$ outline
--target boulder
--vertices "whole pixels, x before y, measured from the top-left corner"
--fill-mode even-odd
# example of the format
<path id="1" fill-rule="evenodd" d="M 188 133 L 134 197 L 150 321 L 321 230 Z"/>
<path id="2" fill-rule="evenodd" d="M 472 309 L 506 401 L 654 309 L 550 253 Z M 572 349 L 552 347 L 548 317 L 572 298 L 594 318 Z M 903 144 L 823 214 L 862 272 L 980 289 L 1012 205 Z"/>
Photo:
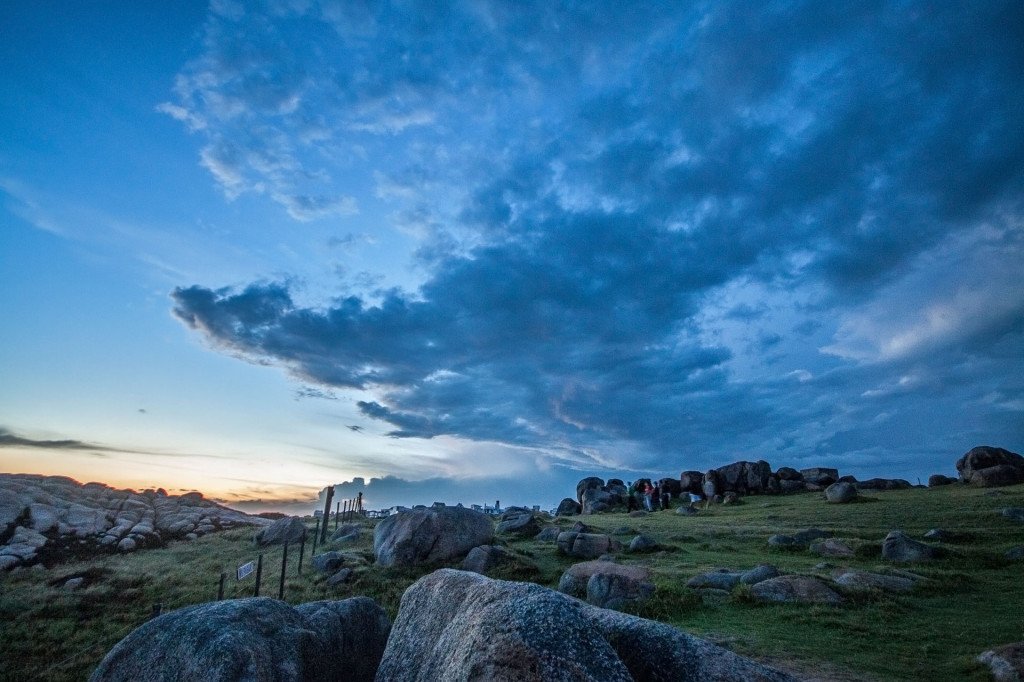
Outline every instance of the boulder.
<path id="1" fill-rule="evenodd" d="M 937 558 L 942 555 L 940 549 L 912 539 L 902 531 L 893 530 L 884 538 L 882 545 L 882 557 L 889 560 L 903 563 L 929 561 Z"/>
<path id="2" fill-rule="evenodd" d="M 958 481 L 956 478 L 951 477 L 939 474 L 934 474 L 929 477 L 927 487 L 938 487 L 952 484 Z"/>
<path id="3" fill-rule="evenodd" d="M 784 602 L 837 604 L 843 601 L 842 597 L 820 580 L 811 576 L 786 575 L 759 582 L 751 587 L 751 592 L 756 599 L 766 602 Z"/>
<path id="4" fill-rule="evenodd" d="M 727 569 L 721 569 L 697 575 L 687 581 L 686 587 L 693 589 L 715 589 L 729 591 L 739 584 L 742 577 L 743 573 L 731 571 Z"/>
<path id="5" fill-rule="evenodd" d="M 278 520 L 257 532 L 254 537 L 256 544 L 262 547 L 281 544 L 286 542 L 297 544 L 307 536 L 307 531 L 304 521 L 297 517 L 287 517 Z"/>
<path id="6" fill-rule="evenodd" d="M 391 515 L 376 526 L 374 533 L 374 551 L 379 565 L 386 566 L 409 566 L 442 562 L 465 555 L 474 547 L 490 543 L 494 536 L 494 529 L 490 518 L 480 512 L 461 507 L 415 509 Z"/>
<path id="7" fill-rule="evenodd" d="M 640 603 L 649 599 L 655 593 L 655 585 L 649 581 L 636 580 L 628 576 L 611 573 L 595 573 L 588 581 L 586 591 L 586 603 L 602 608 L 611 609 L 620 609 L 627 605 Z M 606 564 L 610 562 L 600 562 Z"/>
<path id="8" fill-rule="evenodd" d="M 558 526 L 550 525 L 552 526 L 547 526 L 541 529 L 534 538 L 535 540 L 543 542 L 549 542 L 557 540 L 557 536 L 562 532 Z"/>
<path id="9" fill-rule="evenodd" d="M 690 492 L 698 494 L 702 493 L 702 487 L 704 474 L 698 471 L 683 471 L 680 476 L 680 487 L 683 492 Z"/>
<path id="10" fill-rule="evenodd" d="M 337 551 L 332 551 L 311 557 L 311 563 L 314 569 L 320 573 L 333 574 L 343 567 L 347 558 L 345 554 Z"/>
<path id="11" fill-rule="evenodd" d="M 579 598 L 585 598 L 587 593 L 587 587 L 591 578 L 595 575 L 601 574 L 621 576 L 636 582 L 650 582 L 651 574 L 649 569 L 642 566 L 617 564 L 609 561 L 594 560 L 574 564 L 563 573 L 559 581 L 558 590 L 563 593 Z"/>
<path id="12" fill-rule="evenodd" d="M 515 555 L 501 546 L 493 545 L 484 545 L 472 549 L 462 563 L 462 570 L 483 574 L 497 566 L 516 562 Z"/>
<path id="13" fill-rule="evenodd" d="M 658 481 L 658 485 L 659 485 L 663 494 L 667 493 L 671 495 L 672 499 L 677 499 L 683 492 L 682 486 L 679 480 L 674 478 L 663 478 Z"/>
<path id="14" fill-rule="evenodd" d="M 909 578 L 900 576 L 880 574 L 857 570 L 845 570 L 833 579 L 835 583 L 850 590 L 856 591 L 879 590 L 887 592 L 910 592 L 914 587 L 915 581 Z"/>
<path id="15" fill-rule="evenodd" d="M 582 495 L 582 514 L 591 514 L 603 512 L 608 510 L 613 506 L 618 503 L 618 497 L 604 490 L 600 489 L 591 488 L 585 490 Z"/>
<path id="16" fill-rule="evenodd" d="M 836 482 L 839 478 L 838 470 L 833 468 L 814 467 L 799 470 L 805 482 L 826 487 Z"/>
<path id="17" fill-rule="evenodd" d="M 588 477 L 583 479 L 582 479 L 577 483 L 576 490 L 577 496 L 576 500 L 582 507 L 583 501 L 583 495 L 585 491 L 594 489 L 601 490 L 604 486 L 604 480 L 597 477 Z"/>
<path id="18" fill-rule="evenodd" d="M 202 604 L 177 610 L 149 621 L 132 631 L 105 656 L 90 678 L 93 682 L 136 682 L 140 680 L 203 680 L 222 682 L 250 679 L 285 681 L 373 680 L 387 642 L 390 624 L 386 613 L 371 598 L 357 597 L 348 600 L 311 602 L 296 607 L 268 598 L 233 599 Z"/>
<path id="19" fill-rule="evenodd" d="M 556 510 L 556 515 L 568 516 L 571 515 L 576 515 L 581 513 L 582 508 L 579 502 L 570 498 L 564 498 L 559 504 Z"/>
<path id="20" fill-rule="evenodd" d="M 766 580 L 781 576 L 778 569 L 774 566 L 770 564 L 759 564 L 759 565 L 741 574 L 740 579 L 740 583 L 750 585 L 757 584 Z"/>
<path id="21" fill-rule="evenodd" d="M 781 534 L 774 534 L 768 538 L 767 544 L 771 547 L 780 548 L 796 548 L 802 545 L 792 536 Z"/>
<path id="22" fill-rule="evenodd" d="M 342 568 L 327 579 L 325 582 L 327 586 L 334 587 L 348 582 L 351 578 L 354 572 L 352 568 Z"/>
<path id="23" fill-rule="evenodd" d="M 675 513 L 679 515 L 689 516 L 693 516 L 699 514 L 699 510 L 691 504 L 677 506 Z"/>
<path id="24" fill-rule="evenodd" d="M 656 540 L 646 535 L 641 534 L 634 537 L 630 543 L 629 550 L 632 553 L 638 553 L 651 552 L 657 550 L 660 546 Z"/>
<path id="25" fill-rule="evenodd" d="M 722 505 L 736 505 L 741 503 L 740 497 L 738 493 L 734 491 L 726 491 L 722 496 Z"/>
<path id="26" fill-rule="evenodd" d="M 1024 559 L 1024 546 L 1016 546 L 1006 550 L 1003 556 L 1007 559 L 1013 561 L 1018 561 Z"/>
<path id="27" fill-rule="evenodd" d="M 791 494 L 803 492 L 807 491 L 807 484 L 801 479 L 798 480 L 790 479 L 779 480 L 779 488 L 781 493 L 786 494 Z"/>
<path id="28" fill-rule="evenodd" d="M 812 543 L 809 548 L 810 552 L 819 556 L 830 558 L 849 558 L 854 556 L 854 550 L 847 544 L 839 539 L 829 538 Z"/>
<path id="29" fill-rule="evenodd" d="M 994 466 L 975 470 L 968 482 L 972 485 L 983 487 L 997 487 L 1015 485 L 1024 482 L 1024 468 L 1014 466 L 1007 464 Z"/>
<path id="30" fill-rule="evenodd" d="M 968 451 L 956 461 L 956 468 L 962 482 L 972 482 L 975 473 L 980 470 L 998 466 L 1006 465 L 1016 469 L 1024 470 L 1024 458 L 1020 455 L 998 447 L 986 446 L 977 446 Z"/>
<path id="31" fill-rule="evenodd" d="M 531 538 L 537 535 L 540 531 L 540 525 L 531 512 L 525 512 L 511 517 L 498 523 L 495 529 L 496 534 L 511 535 L 524 538 Z"/>
<path id="32" fill-rule="evenodd" d="M 803 481 L 803 474 L 791 467 L 780 467 L 776 473 L 777 478 L 781 481 Z"/>
<path id="33" fill-rule="evenodd" d="M 1024 522 L 1024 507 L 1010 507 L 1002 509 L 1001 515 L 1012 520 Z"/>
<path id="34" fill-rule="evenodd" d="M 854 484 L 847 482 L 836 482 L 826 488 L 825 493 L 826 500 L 830 503 L 839 504 L 853 502 L 858 497 L 857 488 Z"/>
<path id="35" fill-rule="evenodd" d="M 716 494 L 723 494 L 730 491 L 741 495 L 767 493 L 769 479 L 772 474 L 770 465 L 766 461 L 760 460 L 756 462 L 742 461 L 736 462 L 714 470 L 717 487 Z"/>
<path id="36" fill-rule="evenodd" d="M 334 530 L 330 537 L 330 541 L 339 541 L 337 540 L 347 541 L 345 539 L 353 536 L 357 538 L 361 535 L 363 528 L 362 524 L 350 523 L 344 523 L 339 525 L 337 529 Z"/>
<path id="37" fill-rule="evenodd" d="M 575 531 L 567 531 L 559 534 L 556 540 L 559 551 L 569 556 L 585 559 L 593 559 L 607 553 L 611 553 L 621 550 L 621 544 L 610 536 L 604 534 L 573 532 Z"/>
<path id="38" fill-rule="evenodd" d="M 805 529 L 794 534 L 793 537 L 798 544 L 807 545 L 816 540 L 826 538 L 833 537 L 834 533 L 816 528 Z"/>
<path id="39" fill-rule="evenodd" d="M 405 593 L 377 677 L 377 682 L 450 680 L 537 681 L 565 682 L 579 680 L 622 682 L 634 680 L 741 680 L 760 681 L 791 680 L 789 676 L 751 661 L 664 624 L 589 605 L 535 584 L 492 580 L 471 573 L 442 569 L 416 581 Z"/>
<path id="40" fill-rule="evenodd" d="M 994 682 L 1021 682 L 1024 678 L 1024 641 L 1015 643 L 1005 645 L 985 652 L 978 656 L 978 662 L 989 667 Z"/>

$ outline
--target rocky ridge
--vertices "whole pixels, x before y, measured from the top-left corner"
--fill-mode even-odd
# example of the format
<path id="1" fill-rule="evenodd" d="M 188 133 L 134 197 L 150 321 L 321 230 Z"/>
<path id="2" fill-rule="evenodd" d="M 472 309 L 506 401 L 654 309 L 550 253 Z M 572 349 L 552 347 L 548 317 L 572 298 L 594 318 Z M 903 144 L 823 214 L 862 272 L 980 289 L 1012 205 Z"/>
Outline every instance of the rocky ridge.
<path id="1" fill-rule="evenodd" d="M 49 564 L 71 555 L 93 554 L 99 552 L 128 552 L 143 548 L 161 546 L 171 539 L 194 539 L 205 534 L 241 525 L 265 526 L 271 524 L 269 520 L 239 512 L 203 498 L 202 493 L 192 492 L 180 496 L 168 495 L 163 489 L 142 491 L 120 490 L 95 482 L 83 484 L 66 477 L 19 474 L 0 474 L 0 571 L 38 563 Z"/>

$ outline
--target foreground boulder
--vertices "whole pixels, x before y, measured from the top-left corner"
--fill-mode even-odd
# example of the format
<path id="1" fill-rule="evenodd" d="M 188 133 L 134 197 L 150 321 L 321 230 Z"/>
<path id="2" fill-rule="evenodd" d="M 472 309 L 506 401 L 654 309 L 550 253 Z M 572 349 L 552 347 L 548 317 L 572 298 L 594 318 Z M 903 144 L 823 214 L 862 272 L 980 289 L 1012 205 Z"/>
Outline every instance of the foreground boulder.
<path id="1" fill-rule="evenodd" d="M 212 602 L 178 610 L 149 621 L 131 632 L 106 655 L 90 678 L 92 682 L 185 681 L 233 682 L 238 680 L 325 681 L 339 679 L 372 681 L 385 648 L 390 628 L 389 620 L 382 608 L 369 598 L 358 597 L 341 601 L 318 601 L 293 607 L 268 597 Z"/>
<path id="2" fill-rule="evenodd" d="M 773 681 L 792 680 L 788 675 L 761 665 L 666 625 L 591 606 L 535 584 L 491 580 L 471 573 L 442 569 L 416 581 L 405 593 L 377 677 L 378 682 L 402 681 L 477 680 L 540 682 L 662 680 Z"/>
<path id="3" fill-rule="evenodd" d="M 374 530 L 374 551 L 378 564 L 385 566 L 409 566 L 441 562 L 466 555 L 472 548 L 490 543 L 494 536 L 494 528 L 490 518 L 483 513 L 462 507 L 434 507 L 409 510 L 387 517 Z"/>
<path id="4" fill-rule="evenodd" d="M 956 461 L 956 466 L 961 481 L 975 485 L 984 486 L 996 486 L 1011 485 L 1024 482 L 1024 458 L 1020 455 L 1001 448 L 988 446 L 979 446 L 971 449 Z"/>
<path id="5" fill-rule="evenodd" d="M 852 502 L 858 497 L 857 488 L 853 483 L 845 482 L 837 482 L 828 486 L 825 490 L 825 494 L 826 500 L 830 503 L 835 503 L 839 504 Z"/>

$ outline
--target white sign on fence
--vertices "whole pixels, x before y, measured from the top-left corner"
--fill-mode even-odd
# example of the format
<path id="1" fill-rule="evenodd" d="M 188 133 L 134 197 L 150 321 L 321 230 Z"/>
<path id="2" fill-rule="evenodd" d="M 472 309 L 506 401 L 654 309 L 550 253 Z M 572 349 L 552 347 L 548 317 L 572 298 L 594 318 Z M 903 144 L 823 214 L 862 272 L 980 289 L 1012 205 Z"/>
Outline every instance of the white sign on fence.
<path id="1" fill-rule="evenodd" d="M 255 563 L 251 561 L 242 565 L 237 568 L 237 579 L 241 580 L 247 577 L 253 573 L 255 568 Z"/>

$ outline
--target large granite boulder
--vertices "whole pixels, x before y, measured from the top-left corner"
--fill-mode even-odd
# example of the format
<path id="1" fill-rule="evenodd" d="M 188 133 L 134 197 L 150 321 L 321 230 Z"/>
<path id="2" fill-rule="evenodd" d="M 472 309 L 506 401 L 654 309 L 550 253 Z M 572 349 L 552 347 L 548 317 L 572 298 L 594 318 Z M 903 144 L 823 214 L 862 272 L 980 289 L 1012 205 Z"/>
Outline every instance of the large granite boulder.
<path id="1" fill-rule="evenodd" d="M 275 521 L 269 526 L 258 531 L 254 536 L 255 543 L 262 547 L 287 543 L 296 544 L 307 537 L 307 528 L 302 519 L 297 517 L 286 517 Z"/>
<path id="2" fill-rule="evenodd" d="M 511 515 L 497 524 L 495 531 L 498 534 L 515 536 L 525 538 L 531 538 L 537 535 L 540 531 L 540 524 L 530 511 L 525 511 L 515 515 Z"/>
<path id="3" fill-rule="evenodd" d="M 572 531 L 566 531 L 559 534 L 556 540 L 558 550 L 566 555 L 583 559 L 594 559 L 602 555 L 620 551 L 622 547 L 618 541 L 606 534 L 588 533 Z"/>
<path id="4" fill-rule="evenodd" d="M 236 599 L 202 604 L 174 611 L 147 622 L 130 633 L 105 656 L 90 678 L 92 682 L 185 681 L 235 682 L 239 680 L 328 681 L 339 679 L 373 681 L 387 642 L 390 626 L 387 614 L 372 600 L 364 596 L 340 601 L 318 601 L 292 607 L 283 602 L 267 598 Z"/>
<path id="5" fill-rule="evenodd" d="M 788 675 L 761 665 L 667 625 L 591 606 L 535 584 L 492 580 L 471 573 L 442 569 L 416 581 L 405 593 L 377 677 L 377 682 L 456 680 L 547 682 L 661 680 L 774 681 L 791 680 Z"/>
<path id="6" fill-rule="evenodd" d="M 956 483 L 958 479 L 940 474 L 934 474 L 928 477 L 928 488 L 939 487 Z"/>
<path id="7" fill-rule="evenodd" d="M 570 498 L 564 498 L 559 504 L 556 510 L 556 515 L 565 516 L 576 515 L 581 513 L 582 508 L 579 502 Z"/>
<path id="8" fill-rule="evenodd" d="M 462 507 L 424 507 L 401 512 L 388 517 L 376 526 L 374 533 L 374 551 L 378 564 L 385 566 L 409 566 L 442 562 L 465 555 L 474 547 L 490 543 L 494 536 L 494 529 L 491 519 L 483 513 Z"/>
<path id="9" fill-rule="evenodd" d="M 581 506 L 583 503 L 583 495 L 586 490 L 597 489 L 599 490 L 603 488 L 605 484 L 603 479 L 596 477 L 587 477 L 579 481 L 576 487 L 577 501 Z"/>
<path id="10" fill-rule="evenodd" d="M 804 482 L 819 486 L 826 487 L 838 481 L 839 477 L 838 470 L 833 468 L 817 467 L 813 467 L 800 470 Z"/>
<path id="11" fill-rule="evenodd" d="M 680 486 L 683 491 L 698 494 L 702 494 L 702 486 L 704 478 L 704 473 L 697 471 L 683 471 L 680 476 Z"/>
<path id="12" fill-rule="evenodd" d="M 970 450 L 957 460 L 956 467 L 962 482 L 984 486 L 994 486 L 1009 485 L 1024 482 L 1024 457 L 1018 454 L 998 447 L 986 446 L 977 446 Z"/>
<path id="13" fill-rule="evenodd" d="M 736 462 L 714 470 L 714 479 L 716 486 L 716 494 L 723 494 L 727 492 L 733 492 L 740 495 L 757 494 L 766 494 L 770 492 L 769 482 L 772 477 L 772 472 L 770 464 L 762 459 L 756 462 L 744 461 Z"/>
<path id="14" fill-rule="evenodd" d="M 858 497 L 857 489 L 854 484 L 847 482 L 836 482 L 826 488 L 825 493 L 826 500 L 830 503 L 842 504 L 854 501 Z"/>

